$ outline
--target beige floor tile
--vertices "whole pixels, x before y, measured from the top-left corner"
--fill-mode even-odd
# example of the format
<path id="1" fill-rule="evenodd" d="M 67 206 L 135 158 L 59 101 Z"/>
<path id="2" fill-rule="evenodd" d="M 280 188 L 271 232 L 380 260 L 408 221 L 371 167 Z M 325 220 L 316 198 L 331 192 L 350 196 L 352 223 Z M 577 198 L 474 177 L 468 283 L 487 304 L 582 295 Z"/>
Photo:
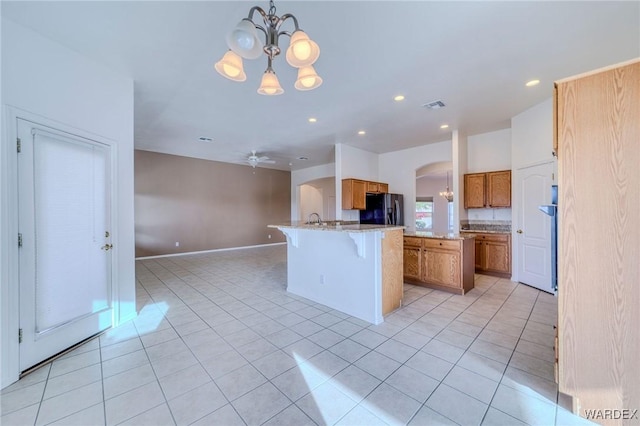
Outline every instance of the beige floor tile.
<path id="1" fill-rule="evenodd" d="M 414 426 L 422 426 L 426 425 L 435 426 L 455 426 L 459 424 L 455 422 L 426 406 L 422 406 L 422 407 L 409 423 L 409 425 Z"/>
<path id="2" fill-rule="evenodd" d="M 435 356 L 451 363 L 456 363 L 460 358 L 464 354 L 465 350 L 460 348 L 441 341 L 436 339 L 433 339 L 422 348 L 422 352 Z"/>
<path id="3" fill-rule="evenodd" d="M 84 352 L 74 356 L 63 358 L 53 361 L 49 376 L 50 378 L 62 375 L 88 366 L 98 364 L 100 363 L 100 349 L 96 349 L 88 352 Z"/>
<path id="4" fill-rule="evenodd" d="M 486 404 L 490 403 L 499 383 L 478 374 L 472 372 L 461 367 L 457 366 L 451 370 L 442 383 L 443 383 L 476 399 Z"/>
<path id="5" fill-rule="evenodd" d="M 522 393 L 512 388 L 500 385 L 491 404 L 491 406 L 527 424 L 533 424 L 550 425 L 555 423 L 556 406 L 555 405 Z"/>
<path id="6" fill-rule="evenodd" d="M 354 365 L 377 378 L 380 380 L 384 380 L 402 365 L 400 363 L 374 351 L 372 351 L 355 362 Z"/>
<path id="7" fill-rule="evenodd" d="M 199 362 L 192 353 L 187 351 L 186 351 L 161 358 L 152 362 L 151 364 L 157 377 L 161 378 L 196 364 Z"/>
<path id="8" fill-rule="evenodd" d="M 43 401 L 40 407 L 36 424 L 47 424 L 81 411 L 87 408 L 100 403 L 103 401 L 102 382 L 94 382 L 94 383 L 81 387 L 75 389 L 71 391 Z"/>
<path id="9" fill-rule="evenodd" d="M 129 391 L 157 380 L 150 363 L 142 365 L 104 379 L 103 382 L 103 386 L 105 399 L 109 399 L 121 394 Z"/>
<path id="10" fill-rule="evenodd" d="M 213 425 L 236 426 L 245 426 L 244 422 L 235 410 L 231 404 L 227 404 L 197 421 L 191 424 L 195 426 L 209 426 Z"/>
<path id="11" fill-rule="evenodd" d="M 258 425 L 263 423 L 286 408 L 291 405 L 291 401 L 283 394 L 271 383 L 266 383 L 232 402 L 233 406 L 245 422 L 250 425 Z"/>
<path id="12" fill-rule="evenodd" d="M 358 405 L 345 415 L 341 420 L 336 423 L 336 425 L 341 426 L 384 426 L 388 424 L 374 414 L 370 411 L 363 407 L 362 405 Z"/>
<path id="13" fill-rule="evenodd" d="M 8 412 L 2 411 L 2 415 L 0 418 L 0 424 L 7 426 L 14 426 L 31 425 L 35 424 L 37 414 L 40 407 L 39 400 L 38 402 L 20 409 L 15 410 Z"/>
<path id="14" fill-rule="evenodd" d="M 215 380 L 216 383 L 229 401 L 232 401 L 256 388 L 266 382 L 267 380 L 257 369 L 250 365 L 245 365 Z"/>
<path id="15" fill-rule="evenodd" d="M 309 364 L 302 364 L 285 372 L 271 380 L 272 385 L 273 384 L 292 401 L 296 401 L 329 379 L 329 377 Z"/>
<path id="16" fill-rule="evenodd" d="M 100 403 L 63 418 L 50 424 L 60 426 L 66 425 L 70 426 L 85 425 L 98 425 L 105 424 L 105 418 L 104 403 L 100 401 Z"/>
<path id="17" fill-rule="evenodd" d="M 204 368 L 199 363 L 163 377 L 159 379 L 160 384 L 166 399 L 170 400 L 206 383 L 213 381 L 207 374 Z"/>
<path id="18" fill-rule="evenodd" d="M 458 362 L 457 365 L 466 369 L 474 372 L 496 382 L 499 382 L 507 365 L 471 352 L 466 352 Z"/>
<path id="19" fill-rule="evenodd" d="M 405 365 L 425 374 L 436 380 L 441 381 L 451 369 L 454 364 L 424 352 L 420 351 L 409 360 L 407 361 Z"/>
<path id="20" fill-rule="evenodd" d="M 68 373 L 51 378 L 48 380 L 44 396 L 45 400 L 86 385 L 103 380 L 102 379 L 102 372 L 100 364 L 95 364 Z"/>
<path id="21" fill-rule="evenodd" d="M 103 378 L 106 378 L 123 372 L 142 365 L 148 364 L 149 360 L 144 350 L 140 350 L 135 352 L 129 353 L 109 360 L 102 363 Z"/>
<path id="22" fill-rule="evenodd" d="M 203 418 L 227 404 L 227 400 L 216 385 L 212 382 L 194 389 L 168 402 L 170 409 L 175 421 L 179 425 L 187 425 Z"/>
<path id="23" fill-rule="evenodd" d="M 491 406 L 488 410 L 482 423 L 483 426 L 525 426 L 526 424 L 521 421 L 502 412 L 492 407 Z"/>
<path id="24" fill-rule="evenodd" d="M 481 422 L 488 407 L 488 405 L 477 400 L 442 383 L 434 392 L 424 405 L 435 411 L 461 425 L 479 425 Z"/>
<path id="25" fill-rule="evenodd" d="M 400 363 L 404 363 L 416 353 L 417 349 L 405 344 L 398 341 L 392 338 L 383 343 L 374 350 Z"/>
<path id="26" fill-rule="evenodd" d="M 418 411 L 422 404 L 391 386 L 383 383 L 374 390 L 360 405 L 368 410 L 385 422 L 389 424 L 406 424 L 414 415 Z"/>
<path id="27" fill-rule="evenodd" d="M 4 415 L 24 408 L 41 401 L 45 390 L 46 381 L 42 381 L 26 386 L 22 386 L 10 392 L 3 392 L 0 398 L 1 413 Z"/>
<path id="28" fill-rule="evenodd" d="M 409 396 L 420 403 L 424 403 L 434 390 L 435 390 L 439 383 L 438 381 L 407 366 L 402 366 L 386 379 L 385 383 L 393 387 L 399 391 Z"/>
<path id="29" fill-rule="evenodd" d="M 335 423 L 352 409 L 356 406 L 356 402 L 336 388 L 331 383 L 327 382 L 296 402 L 296 406 L 319 425 L 331 424 Z"/>
<path id="30" fill-rule="evenodd" d="M 332 377 L 329 381 L 333 386 L 354 401 L 359 402 L 362 400 L 382 382 L 363 370 L 353 365 L 351 365 Z"/>
<path id="31" fill-rule="evenodd" d="M 364 346 L 350 339 L 346 339 L 332 347 L 328 349 L 330 351 L 348 362 L 353 363 L 369 352 L 371 350 Z"/>

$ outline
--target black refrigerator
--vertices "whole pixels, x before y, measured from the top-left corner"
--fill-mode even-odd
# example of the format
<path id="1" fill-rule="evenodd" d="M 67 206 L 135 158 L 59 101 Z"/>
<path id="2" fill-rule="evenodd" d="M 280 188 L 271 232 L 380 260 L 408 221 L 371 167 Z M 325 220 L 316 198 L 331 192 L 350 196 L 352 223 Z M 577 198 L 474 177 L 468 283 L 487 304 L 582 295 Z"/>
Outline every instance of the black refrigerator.
<path id="1" fill-rule="evenodd" d="M 403 194 L 366 194 L 366 210 L 360 210 L 360 224 L 367 224 L 396 225 L 400 226 L 404 225 L 403 206 Z"/>

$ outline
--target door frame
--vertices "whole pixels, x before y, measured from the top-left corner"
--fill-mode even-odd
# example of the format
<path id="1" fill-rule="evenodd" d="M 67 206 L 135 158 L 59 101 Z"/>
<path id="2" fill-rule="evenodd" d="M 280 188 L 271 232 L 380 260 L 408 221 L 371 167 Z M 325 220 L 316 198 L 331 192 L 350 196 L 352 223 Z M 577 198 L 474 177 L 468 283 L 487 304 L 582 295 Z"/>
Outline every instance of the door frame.
<path id="1" fill-rule="evenodd" d="M 0 387 L 4 388 L 20 378 L 20 351 L 18 339 L 18 332 L 20 324 L 19 297 L 19 250 L 17 242 L 17 236 L 19 232 L 18 183 L 17 125 L 18 119 L 28 121 L 36 125 L 68 133 L 79 137 L 96 141 L 109 146 L 111 152 L 109 165 L 111 194 L 109 213 L 111 217 L 111 230 L 118 230 L 118 200 L 116 176 L 117 170 L 117 142 L 96 134 L 73 127 L 15 107 L 2 105 L 2 149 L 0 149 L 0 199 L 2 206 L 0 210 L 0 277 L 1 281 L 0 296 L 2 315 L 0 319 L 0 335 L 2 351 L 1 357 L 2 361 L 0 368 L 2 380 Z M 112 232 L 112 241 L 114 248 L 111 264 L 111 294 L 113 310 L 112 324 L 117 324 L 120 316 L 119 289 L 115 283 L 119 282 L 118 271 L 118 232 Z"/>

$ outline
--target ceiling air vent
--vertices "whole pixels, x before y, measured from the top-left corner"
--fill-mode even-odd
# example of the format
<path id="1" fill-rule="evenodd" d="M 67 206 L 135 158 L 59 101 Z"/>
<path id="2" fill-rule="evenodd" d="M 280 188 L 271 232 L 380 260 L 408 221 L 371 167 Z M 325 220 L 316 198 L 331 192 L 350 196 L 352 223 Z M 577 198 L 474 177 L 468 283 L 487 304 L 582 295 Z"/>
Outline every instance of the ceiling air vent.
<path id="1" fill-rule="evenodd" d="M 434 101 L 423 104 L 423 107 L 431 109 L 439 109 L 445 107 L 445 103 L 440 100 L 435 100 L 437 101 Z"/>

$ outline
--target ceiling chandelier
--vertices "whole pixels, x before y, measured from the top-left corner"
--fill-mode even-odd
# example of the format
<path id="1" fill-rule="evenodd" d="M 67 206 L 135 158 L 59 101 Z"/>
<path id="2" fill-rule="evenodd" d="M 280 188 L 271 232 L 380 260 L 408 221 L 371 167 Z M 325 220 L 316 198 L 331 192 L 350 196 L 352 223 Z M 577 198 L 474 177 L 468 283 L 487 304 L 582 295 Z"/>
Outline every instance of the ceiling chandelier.
<path id="1" fill-rule="evenodd" d="M 439 192 L 439 195 L 445 198 L 448 202 L 452 202 L 454 197 L 454 193 L 449 189 L 449 173 L 447 170 L 447 184 L 446 191 L 443 191 Z"/>
<path id="2" fill-rule="evenodd" d="M 289 47 L 286 51 L 286 60 L 293 67 L 298 68 L 298 74 L 294 87 L 299 90 L 313 90 L 322 84 L 322 80 L 317 74 L 312 64 L 319 58 L 319 46 L 307 36 L 305 32 L 300 29 L 296 17 L 291 14 L 285 14 L 280 17 L 276 15 L 276 8 L 272 0 L 268 12 L 257 6 L 252 7 L 249 12 L 248 17 L 244 19 L 227 35 L 226 40 L 229 49 L 220 61 L 215 64 L 215 69 L 223 76 L 231 80 L 241 82 L 246 80 L 242 59 L 257 59 L 263 52 L 268 57 L 267 68 L 263 75 L 262 80 L 257 92 L 263 95 L 278 95 L 284 92 L 272 67 L 272 60 L 280 54 L 279 37 L 285 35 L 290 37 Z M 293 21 L 294 29 L 292 33 L 280 29 L 281 25 L 288 20 Z M 257 12 L 261 15 L 264 26 L 253 22 L 253 16 Z M 264 44 L 258 35 L 258 29 L 264 33 Z"/>

